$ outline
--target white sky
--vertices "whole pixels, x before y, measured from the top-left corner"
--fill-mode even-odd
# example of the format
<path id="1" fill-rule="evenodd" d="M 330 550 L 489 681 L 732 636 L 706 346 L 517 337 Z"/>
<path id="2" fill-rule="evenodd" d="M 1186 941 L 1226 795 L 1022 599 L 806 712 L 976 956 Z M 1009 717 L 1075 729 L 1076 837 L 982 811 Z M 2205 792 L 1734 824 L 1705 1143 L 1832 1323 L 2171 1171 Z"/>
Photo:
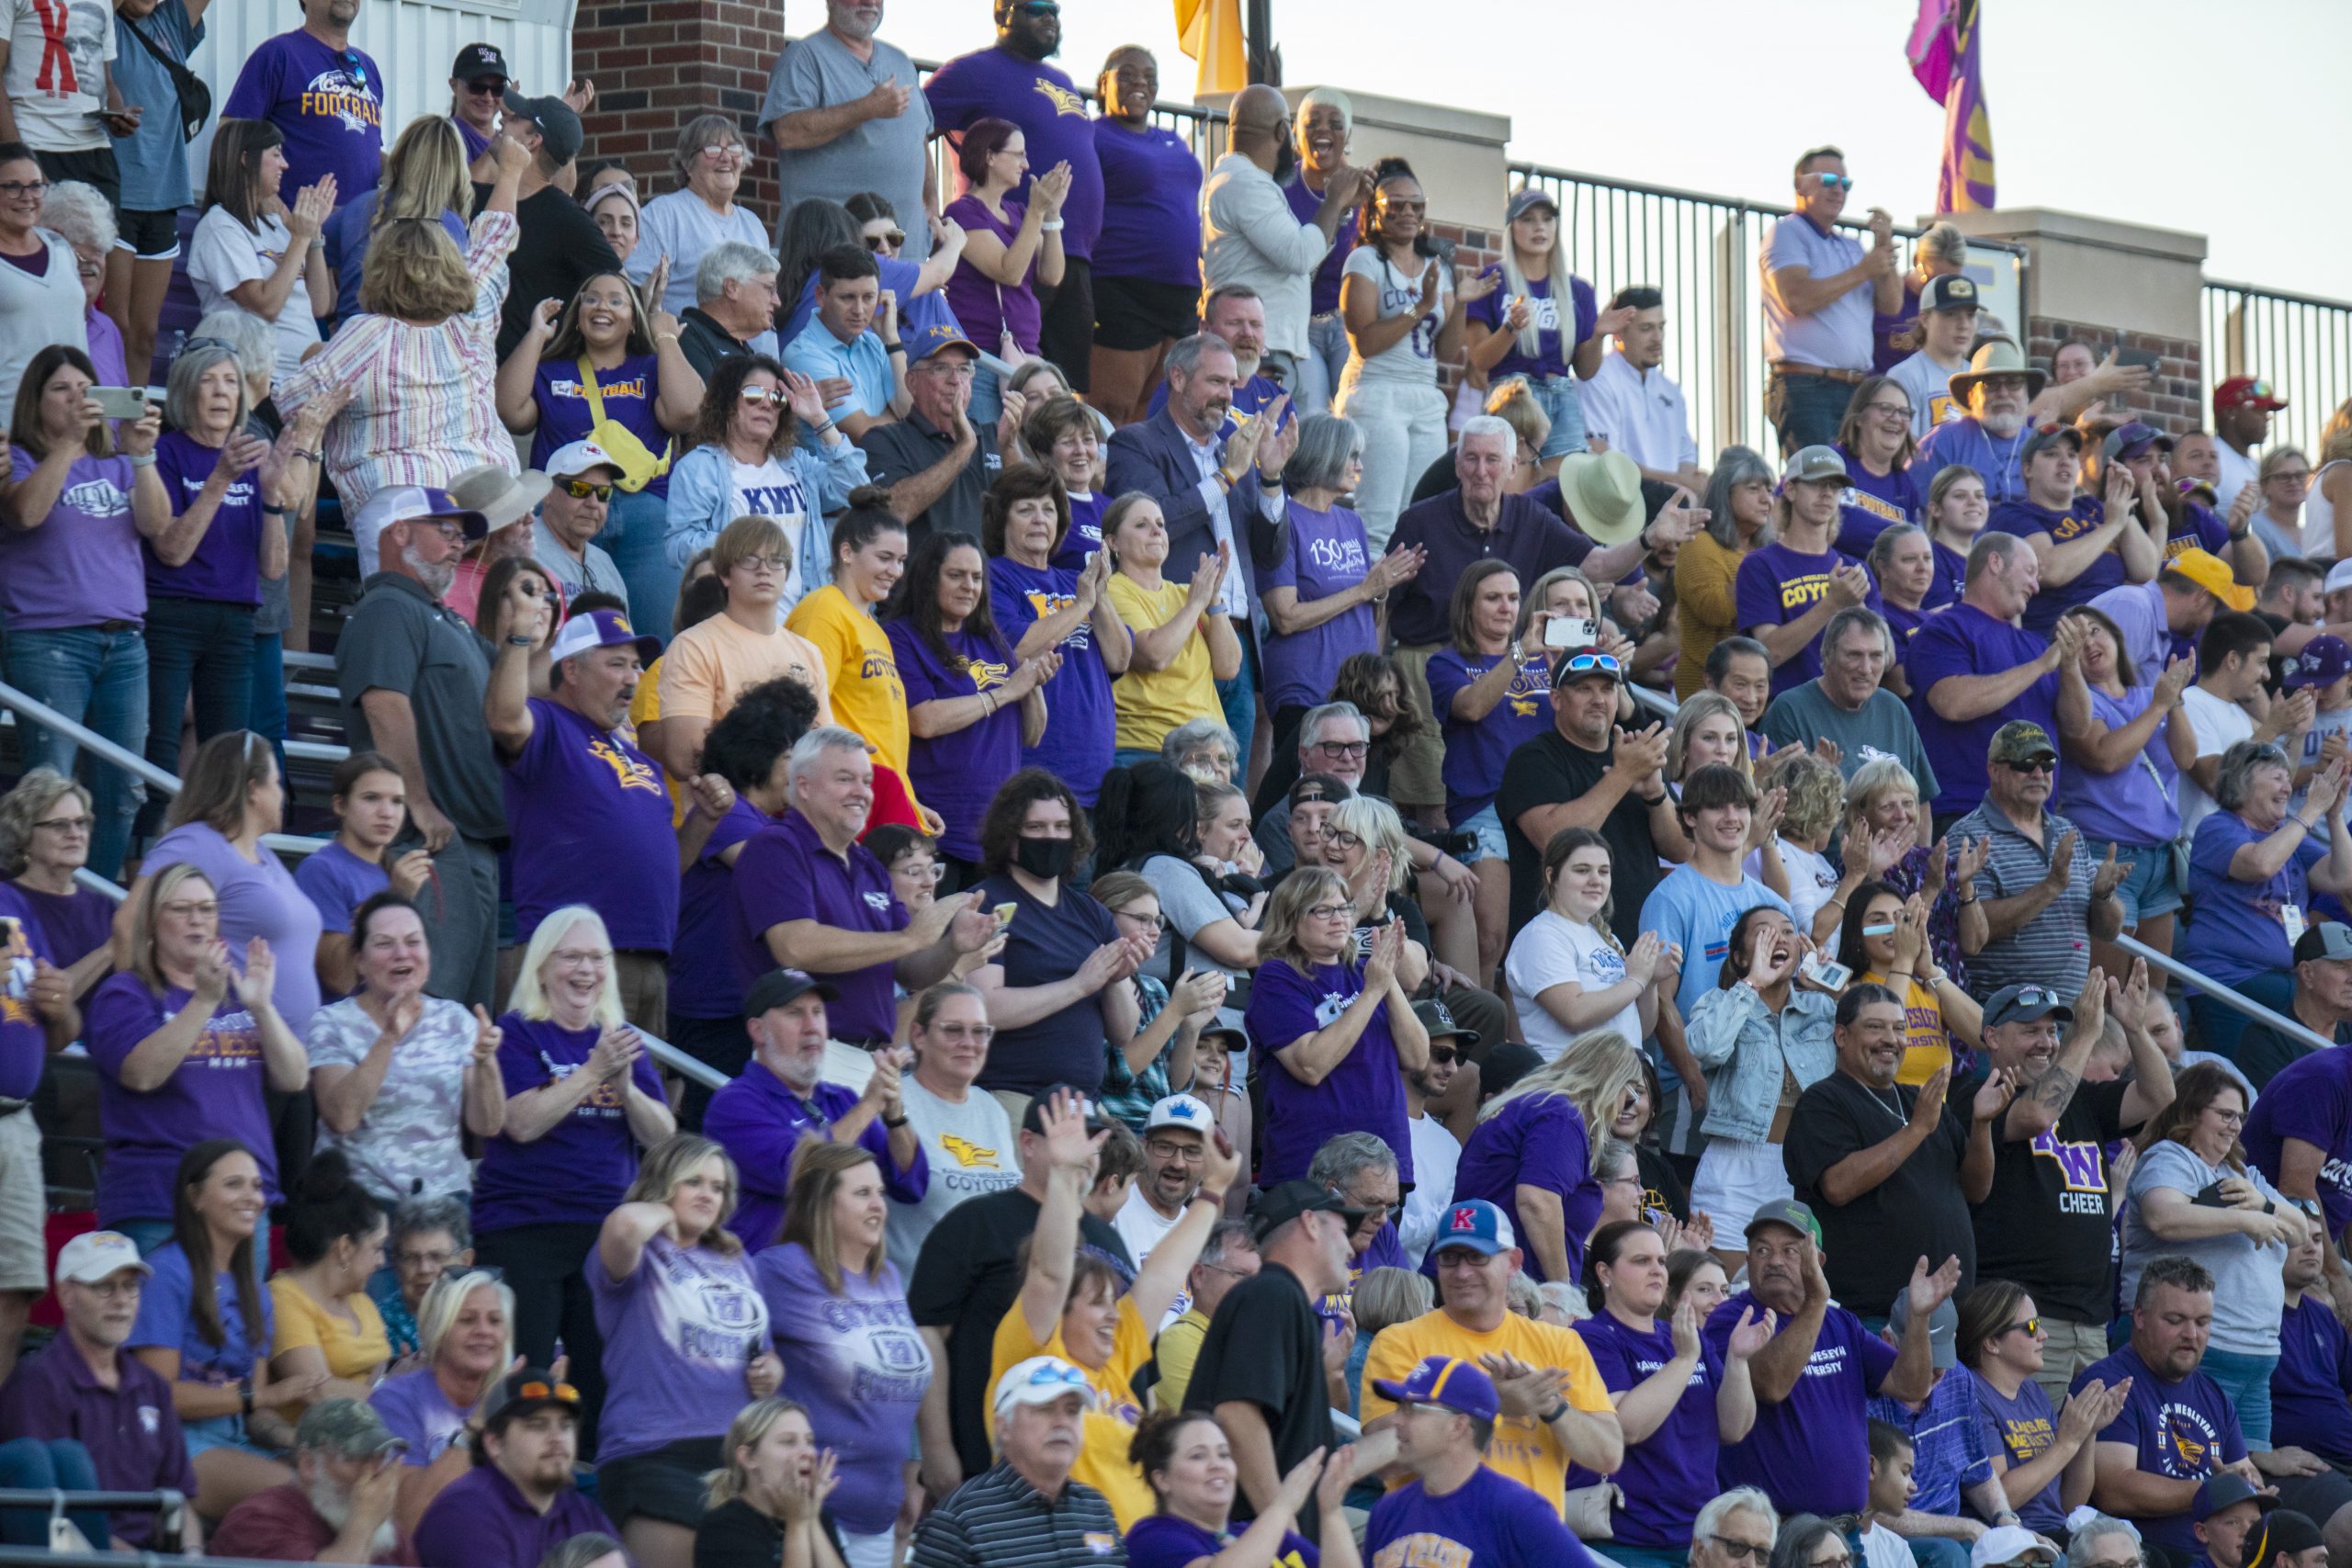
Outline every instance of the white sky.
<path id="1" fill-rule="evenodd" d="M 1273 0 L 1288 83 L 1319 83 L 1506 113 L 1513 118 L 1512 157 L 1594 174 L 1762 200 L 1785 200 L 1793 152 L 1820 141 L 1843 145 L 1859 183 L 1855 206 L 1883 205 L 1906 223 L 1932 206 L 1943 115 L 1914 82 L 1904 56 L 1915 0 L 1653 0 L 1634 6 L 1557 0 Z M 1984 95 L 1991 113 L 2001 206 L 2058 208 L 2208 235 L 2208 276 L 2352 300 L 2352 207 L 2335 171 L 2352 139 L 2352 5 L 2341 0 L 1984 0 Z M 1089 85 L 1112 46 L 1140 41 L 1159 54 L 1165 96 L 1190 101 L 1194 68 L 1176 49 L 1172 0 L 1064 0 L 1063 68 Z M 990 34 L 982 0 L 890 0 L 885 35 L 917 57 L 939 59 L 987 43 Z M 1430 37 L 1430 13 L 1449 18 L 1442 37 Z M 793 6 L 796 34 L 816 8 Z"/>

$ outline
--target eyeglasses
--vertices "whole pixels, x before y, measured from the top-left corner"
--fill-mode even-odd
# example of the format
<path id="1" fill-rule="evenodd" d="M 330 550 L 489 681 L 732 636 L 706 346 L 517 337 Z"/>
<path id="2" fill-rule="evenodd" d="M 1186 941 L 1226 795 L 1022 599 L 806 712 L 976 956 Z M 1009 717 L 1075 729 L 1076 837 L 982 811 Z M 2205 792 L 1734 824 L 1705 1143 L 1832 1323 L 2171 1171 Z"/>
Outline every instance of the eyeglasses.
<path id="1" fill-rule="evenodd" d="M 1188 1164 L 1197 1164 L 1204 1161 L 1205 1148 L 1203 1145 L 1179 1145 L 1163 1139 L 1148 1141 L 1144 1145 L 1147 1153 L 1157 1158 L 1170 1160 L 1179 1160 Z"/>
<path id="2" fill-rule="evenodd" d="M 882 234 L 864 236 L 864 242 L 868 251 L 877 254 L 893 251 L 903 245 L 907 237 L 902 231 L 891 231 Z"/>
<path id="3" fill-rule="evenodd" d="M 1851 190 L 1856 183 L 1852 176 L 1836 173 L 1817 172 L 1811 175 L 1818 181 L 1820 189 L 1826 191 Z"/>
<path id="4" fill-rule="evenodd" d="M 1336 829 L 1326 829 L 1324 837 L 1327 843 L 1346 852 L 1352 852 L 1364 847 L 1365 841 L 1360 835 Z"/>
<path id="5" fill-rule="evenodd" d="M 1850 1551 L 1840 1547 L 1836 1550 L 1811 1559 L 1805 1568 L 1850 1568 L 1855 1560 Z"/>
<path id="6" fill-rule="evenodd" d="M 1358 1229 L 1369 1223 L 1383 1223 L 1393 1220 L 1401 1220 L 1405 1211 L 1405 1204 L 1401 1201 L 1391 1203 L 1363 1203 L 1342 1191 L 1332 1188 L 1331 1192 L 1357 1213 L 1354 1224 Z"/>
<path id="7" fill-rule="evenodd" d="M 503 96 L 509 85 L 504 77 L 483 77 L 466 82 L 463 88 L 466 92 L 478 96 Z"/>
<path id="8" fill-rule="evenodd" d="M 2233 1125 L 2241 1125 L 2247 1120 L 2246 1113 L 2243 1111 L 2226 1111 L 2214 1106 L 2208 1106 L 2208 1111 L 2227 1124 Z"/>
<path id="9" fill-rule="evenodd" d="M 720 163 L 731 160 L 741 160 L 746 154 L 746 151 L 741 144 L 707 144 L 699 150 L 700 156 L 710 162 Z"/>
<path id="10" fill-rule="evenodd" d="M 141 1277 L 134 1271 L 125 1270 L 118 1277 L 104 1282 L 74 1281 L 81 1289 L 103 1300 L 111 1300 L 139 1297 L 143 1281 Z"/>
<path id="11" fill-rule="evenodd" d="M 179 902 L 160 906 L 157 913 L 182 919 L 217 918 L 220 908 L 217 900 L 205 901 Z"/>
<path id="12" fill-rule="evenodd" d="M 67 834 L 89 832 L 94 828 L 95 817 L 86 814 L 69 818 L 50 819 L 37 822 L 32 825 L 36 829 L 45 829 Z"/>
<path id="13" fill-rule="evenodd" d="M 1306 918 L 1314 919 L 1333 919 L 1344 917 L 1351 919 L 1355 911 L 1351 904 L 1321 904 L 1307 908 L 1303 913 Z"/>
<path id="14" fill-rule="evenodd" d="M 763 403 L 782 406 L 787 400 L 787 395 L 782 389 L 748 385 L 741 389 L 739 396 L 743 402 L 755 404 Z"/>
<path id="15" fill-rule="evenodd" d="M 2264 479 L 2264 483 L 2281 481 L 2295 483 L 2306 482 L 2310 479 L 2312 471 L 2308 468 L 2301 469 L 2288 469 L 2282 468 L 2275 471 Z"/>
<path id="16" fill-rule="evenodd" d="M 763 556 L 745 558 L 737 564 L 757 574 L 787 575 L 792 569 L 789 560 L 780 557 Z M 935 868 L 932 874 L 932 880 L 938 881 L 944 868 Z"/>
<path id="17" fill-rule="evenodd" d="M 0 197 L 14 199 L 41 196 L 49 187 L 49 184 L 45 179 L 28 182 L 0 182 Z"/>
<path id="18" fill-rule="evenodd" d="M 608 964 L 613 955 L 610 950 L 558 950 L 549 956 L 556 966 L 565 968 L 596 967 Z"/>
<path id="19" fill-rule="evenodd" d="M 1133 914 L 1126 911 L 1114 911 L 1116 918 L 1130 921 L 1146 930 L 1157 932 L 1166 930 L 1167 921 L 1164 916 L 1157 914 L 1147 916 Z"/>
<path id="20" fill-rule="evenodd" d="M 614 483 L 596 483 L 574 478 L 562 481 L 566 492 L 574 500 L 594 500 L 609 502 L 616 487 Z"/>
<path id="21" fill-rule="evenodd" d="M 1709 1538 L 1732 1562 L 1745 1562 L 1752 1559 L 1760 1565 L 1769 1561 L 1771 1548 L 1770 1543 L 1758 1543 L 1741 1540 L 1719 1534 L 1711 1533 Z"/>
<path id="22" fill-rule="evenodd" d="M 2040 756 L 2019 762 L 2016 761 L 2003 762 L 2003 766 L 2013 772 L 2023 773 L 2055 773 L 2056 759 L 2046 756 Z"/>
<path id="23" fill-rule="evenodd" d="M 1317 741 L 1314 747 L 1327 755 L 1352 760 L 1368 756 L 1369 741 Z"/>
<path id="24" fill-rule="evenodd" d="M 2040 1318 L 2036 1316 L 2007 1325 L 1995 1338 L 2009 1334 L 2021 1332 L 2032 1337 L 2039 1337 L 2042 1331 Z"/>
<path id="25" fill-rule="evenodd" d="M 1914 415 L 1914 410 L 1906 403 L 1897 403 L 1883 401 L 1875 401 L 1866 405 L 1864 412 L 1884 417 L 1898 418 L 1908 422 Z"/>

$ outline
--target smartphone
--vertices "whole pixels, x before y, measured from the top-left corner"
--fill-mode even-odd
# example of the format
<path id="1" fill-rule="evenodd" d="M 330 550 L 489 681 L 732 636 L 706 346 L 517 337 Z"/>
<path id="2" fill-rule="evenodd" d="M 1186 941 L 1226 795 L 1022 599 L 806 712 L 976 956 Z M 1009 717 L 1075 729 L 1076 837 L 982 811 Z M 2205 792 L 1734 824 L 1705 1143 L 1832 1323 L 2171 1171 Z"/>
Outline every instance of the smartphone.
<path id="1" fill-rule="evenodd" d="M 1546 622 L 1544 631 L 1544 644 L 1549 649 L 1558 649 L 1597 647 L 1599 642 L 1599 622 L 1589 618 L 1555 617 Z"/>
<path id="2" fill-rule="evenodd" d="M 104 416 L 109 419 L 136 419 L 142 417 L 147 405 L 143 389 L 129 388 L 93 387 L 86 395 L 98 403 Z"/>
<path id="3" fill-rule="evenodd" d="M 2117 350 L 2117 359 L 2120 366 L 2143 367 L 2154 374 L 2159 370 L 2162 355 L 2155 351 L 2123 347 Z"/>
<path id="4" fill-rule="evenodd" d="M 1008 925 L 1018 912 L 1018 903 L 1009 901 L 998 904 L 993 908 L 994 918 L 1000 925 Z"/>
<path id="5" fill-rule="evenodd" d="M 1800 966 L 1800 975 L 1823 988 L 1834 991 L 1842 991 L 1851 980 L 1852 971 L 1845 964 L 1822 958 L 1816 952 L 1806 955 Z"/>

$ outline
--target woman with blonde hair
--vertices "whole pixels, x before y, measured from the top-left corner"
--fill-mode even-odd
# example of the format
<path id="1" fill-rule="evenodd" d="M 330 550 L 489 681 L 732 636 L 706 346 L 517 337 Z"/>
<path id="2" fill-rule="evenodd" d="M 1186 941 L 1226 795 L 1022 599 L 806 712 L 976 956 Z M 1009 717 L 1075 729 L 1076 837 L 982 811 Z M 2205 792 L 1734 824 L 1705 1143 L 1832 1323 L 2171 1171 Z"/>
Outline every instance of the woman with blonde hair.
<path id="1" fill-rule="evenodd" d="M 2352 558 L 2352 399 L 2347 399 L 2330 414 L 2322 431 L 2318 457 L 2311 475 L 2303 505 L 2301 536 L 2323 557 L 2336 559 Z"/>
<path id="2" fill-rule="evenodd" d="M 1466 312 L 1464 337 L 1469 368 L 1494 385 L 1510 377 L 1523 379 L 1549 419 L 1550 434 L 1538 451 L 1542 478 L 1556 473 L 1566 455 L 1588 450 L 1580 384 L 1599 370 L 1606 336 L 1625 327 L 1634 312 L 1628 307 L 1601 312 L 1591 285 L 1569 270 L 1560 211 L 1550 191 L 1528 186 L 1513 193 L 1507 208 L 1507 234 L 1499 268 L 1502 287 L 1474 300 Z"/>
<path id="3" fill-rule="evenodd" d="M 1599 1031 L 1575 1038 L 1555 1058 L 1531 1071 L 1484 1107 L 1456 1169 L 1453 1200 L 1481 1199 L 1495 1203 L 1509 1217 L 1525 1252 L 1524 1269 L 1544 1286 L 1544 1298 L 1571 1312 L 1588 1239 L 1600 1221 L 1604 1197 L 1599 1176 L 1600 1148 L 1629 1091 L 1645 1091 L 1647 1081 L 1638 1049 L 1614 1031 Z"/>
<path id="4" fill-rule="evenodd" d="M 336 295 L 348 310 L 360 299 L 366 255 L 377 233 L 392 220 L 415 220 L 437 223 L 457 247 L 465 247 L 475 196 L 461 136 L 451 118 L 422 114 L 410 121 L 384 157 L 379 186 L 343 202 L 321 230 L 327 267 L 336 281 Z"/>
<path id="5" fill-rule="evenodd" d="M 707 1511 L 695 1533 L 693 1562 L 700 1568 L 846 1568 L 838 1532 L 825 1518 L 825 1508 L 841 1482 L 834 1450 L 820 1448 L 807 1410 L 796 1401 L 773 1395 L 750 1403 L 734 1416 L 723 1441 L 724 1464 L 706 1477 Z"/>
<path id="6" fill-rule="evenodd" d="M 914 1449 L 919 1408 L 938 1369 L 910 1313 L 903 1277 L 887 1255 L 890 1203 L 887 1183 L 872 1154 L 860 1145 L 804 1139 L 795 1153 L 780 1238 L 755 1257 L 753 1269 L 776 1346 L 791 1368 L 792 1387 L 823 1433 L 838 1469 L 833 1514 L 851 1568 L 888 1563 L 895 1525 L 905 1496 L 904 1464 Z"/>
<path id="7" fill-rule="evenodd" d="M 78 885 L 74 874 L 89 863 L 93 831 L 93 796 L 89 789 L 55 770 L 38 766 L 28 770 L 0 802 L 0 903 L 15 902 L 31 917 L 46 943 L 45 957 L 62 970 L 65 997 L 79 1001 L 112 967 L 110 931 L 116 906 L 103 894 Z"/>
<path id="8" fill-rule="evenodd" d="M 1772 857 L 1760 847 L 1752 852 L 1748 870 L 1788 900 L 1794 923 L 1818 944 L 1831 945 L 1854 888 L 1882 874 L 1894 857 L 1894 840 L 1887 835 L 1862 835 L 1845 840 L 1843 871 L 1830 863 L 1825 852 L 1840 825 L 1845 786 L 1838 768 L 1810 752 L 1796 750 L 1768 764 L 1763 783 L 1782 798 Z M 1776 859 L 1781 874 L 1777 882 L 1771 874 Z"/>
<path id="9" fill-rule="evenodd" d="M 764 1399 L 783 1382 L 783 1364 L 769 1346 L 769 1318 L 742 1243 L 726 1228 L 738 1195 L 736 1168 L 719 1144 L 682 1132 L 650 1147 L 621 1203 L 605 1219 L 586 1271 L 605 1349 L 609 1425 L 598 1459 L 600 1504 L 621 1529 L 631 1555 L 648 1568 L 690 1568 L 694 1531 L 705 1513 L 704 1477 L 725 1458 L 721 1434 L 745 1397 Z"/>
<path id="10" fill-rule="evenodd" d="M 379 1382 L 368 1400 L 393 1433 L 408 1442 L 395 1517 L 409 1532 L 438 1493 L 472 1467 L 471 1446 L 454 1441 L 461 1432 L 480 1433 L 484 1402 L 514 1363 L 514 1292 L 503 1278 L 490 1270 L 453 1266 L 429 1287 L 416 1307 L 417 1364 Z"/>
<path id="11" fill-rule="evenodd" d="M 480 1264 L 498 1268 L 516 1289 L 515 1337 L 518 1350 L 532 1365 L 548 1366 L 559 1337 L 564 1341 L 582 1399 L 581 1454 L 592 1455 L 605 1380 L 597 1308 L 582 1264 L 639 1173 L 639 1150 L 671 1137 L 676 1125 L 640 1035 L 626 1023 L 606 928 L 594 908 L 576 904 L 555 910 L 539 922 L 524 952 L 507 1012 L 500 1017 L 499 1065 L 507 1098 L 503 1129 L 486 1146 L 474 1176 L 473 1212 Z"/>
<path id="12" fill-rule="evenodd" d="M 1703 690 L 1681 701 L 1668 732 L 1668 747 L 1664 772 L 1669 788 L 1679 797 L 1682 782 L 1701 768 L 1711 765 L 1728 765 L 1754 782 L 1753 764 L 1738 710 L 1730 699 L 1716 692 Z"/>
<path id="13" fill-rule="evenodd" d="M 1356 1332 L 1344 1373 L 1349 1393 L 1348 1413 L 1360 1412 L 1362 1382 L 1372 1344 L 1383 1329 L 1428 1314 L 1436 1305 L 1433 1280 L 1428 1276 L 1395 1265 L 1367 1269 L 1352 1287 L 1347 1306 Z"/>
<path id="14" fill-rule="evenodd" d="M 2256 489 L 2260 499 L 2248 525 L 2273 562 L 2287 557 L 2300 557 L 2323 565 L 2336 558 L 2333 510 L 2323 506 L 2324 515 L 2315 521 L 2305 514 L 2314 472 L 2310 457 L 2297 446 L 2282 444 L 2266 448 L 2257 466 Z"/>

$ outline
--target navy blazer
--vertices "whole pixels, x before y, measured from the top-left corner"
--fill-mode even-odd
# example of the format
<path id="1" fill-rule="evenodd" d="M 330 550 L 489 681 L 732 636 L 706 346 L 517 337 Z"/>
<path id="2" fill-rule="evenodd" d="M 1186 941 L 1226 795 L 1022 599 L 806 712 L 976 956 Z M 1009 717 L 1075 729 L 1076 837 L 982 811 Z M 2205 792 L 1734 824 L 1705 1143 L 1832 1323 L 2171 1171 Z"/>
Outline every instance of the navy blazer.
<path id="1" fill-rule="evenodd" d="M 1107 486 L 1113 497 L 1137 491 L 1149 495 L 1162 507 L 1170 547 L 1161 574 L 1170 582 L 1190 582 L 1201 555 L 1215 556 L 1217 545 L 1191 444 L 1167 408 L 1158 414 L 1114 431 L 1109 445 Z M 1227 513 L 1235 521 L 1235 544 L 1245 558 L 1238 562 L 1254 599 L 1255 572 L 1276 564 L 1287 549 L 1288 515 L 1269 523 L 1259 514 L 1262 491 L 1253 467 L 1227 495 Z"/>

